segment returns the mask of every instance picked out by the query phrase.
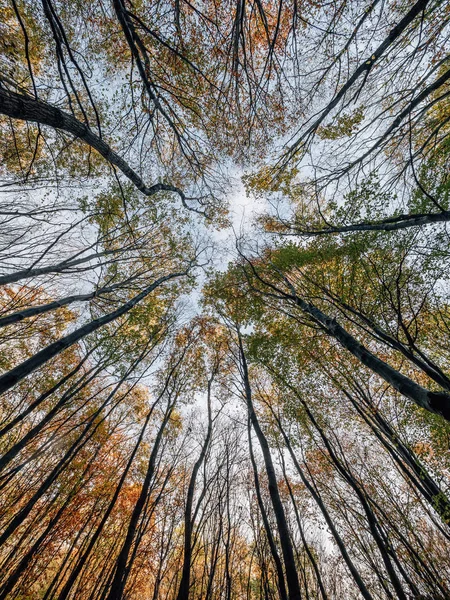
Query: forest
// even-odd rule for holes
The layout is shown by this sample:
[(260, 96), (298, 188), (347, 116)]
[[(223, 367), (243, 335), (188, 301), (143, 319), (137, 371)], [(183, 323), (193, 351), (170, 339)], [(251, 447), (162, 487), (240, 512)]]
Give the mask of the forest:
[(0, 0), (0, 600), (450, 600), (450, 0)]

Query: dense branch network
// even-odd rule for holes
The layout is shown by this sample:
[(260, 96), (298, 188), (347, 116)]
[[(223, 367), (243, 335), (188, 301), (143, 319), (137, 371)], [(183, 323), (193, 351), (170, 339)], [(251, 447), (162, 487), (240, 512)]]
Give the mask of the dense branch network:
[[(0, 575), (0, 600), (443, 600), (450, 598), (450, 439), (449, 164), (449, 3), (441, 0), (343, 0), (337, 3), (287, 0), (145, 1), (2, 0), (0, 32)], [(238, 240), (232, 228), (239, 177), (259, 214), (243, 222)]]

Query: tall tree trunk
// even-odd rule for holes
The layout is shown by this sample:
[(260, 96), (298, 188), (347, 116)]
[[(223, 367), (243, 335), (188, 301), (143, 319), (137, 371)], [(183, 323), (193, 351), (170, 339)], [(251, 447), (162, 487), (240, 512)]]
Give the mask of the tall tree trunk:
[(377, 357), (359, 342), (338, 323), (335, 319), (328, 316), (315, 306), (299, 297), (289, 279), (284, 278), (293, 295), (282, 292), (284, 297), (292, 301), (305, 313), (312, 317), (315, 322), (319, 323), (328, 334), (333, 337), (345, 348), (363, 364), (381, 377), (395, 389), (413, 401), (421, 407), (429, 411), (443, 416), (446, 420), (450, 421), (450, 395), (444, 392), (436, 392), (428, 390), (402, 374), (382, 360)]
[(130, 283), (130, 279), (110, 286), (106, 286), (98, 289), (93, 292), (85, 294), (73, 295), (53, 301), (43, 305), (27, 308), (8, 315), (4, 317), (0, 318), (0, 328), (19, 322), (30, 317), (40, 315), (77, 302), (85, 302), (101, 296), (121, 288), (125, 284)]
[(287, 600), (287, 595), (285, 583), (282, 563), (279, 555), (276, 546), (272, 533), (267, 515), (262, 498), (261, 493), (258, 473), (253, 451), (251, 437), (251, 424), (249, 418), (248, 427), (249, 452), (254, 474), (255, 490), (260, 511), (269, 546), (276, 568), (278, 580), (278, 588), (281, 600)]
[(318, 567), (317, 562), (306, 540), (297, 505), (291, 485), (288, 476), (287, 477), (285, 462), (282, 450), (280, 448), (280, 456), (282, 464), (284, 478), (287, 486), (295, 514), (297, 523), (301, 537), (303, 545), (314, 571), (321, 594), (323, 600), (328, 600), (328, 598), (323, 581), (323, 580)]
[(295, 467), (303, 483), (308, 490), (318, 506), (328, 526), (333, 537), (350, 572), (362, 595), (367, 600), (374, 600), (352, 560), (339, 533), (336, 528), (330, 515), (320, 495), (307, 478), (296, 457), (289, 439), (278, 417), (271, 407), (270, 408), (278, 426)]
[(157, 434), (150, 456), (147, 471), (139, 497), (135, 505), (127, 530), (127, 534), (116, 562), (115, 570), (107, 600), (122, 600), (124, 589), (130, 572), (131, 566), (129, 563), (129, 557), (136, 534), (140, 518), (147, 500), (148, 493), (154, 474), (157, 455), (164, 431), (174, 407), (173, 403), (169, 405)]
[(80, 121), (70, 114), (65, 112), (58, 108), (40, 100), (0, 87), (0, 113), (15, 119), (25, 120), (65, 131), (83, 141), (98, 152), (111, 164), (115, 166), (134, 184), (137, 189), (147, 196), (151, 196), (161, 191), (171, 191), (177, 193), (185, 204), (185, 197), (182, 191), (176, 187), (169, 184), (158, 183), (148, 187), (140, 177), (121, 156), (114, 152), (110, 146), (84, 123)]
[(338, 225), (325, 227), (321, 229), (304, 229), (294, 225), (290, 227), (293, 235), (297, 235), (305, 237), (314, 237), (339, 233), (370, 231), (395, 231), (411, 227), (416, 227), (425, 225), (450, 221), (450, 211), (443, 211), (435, 213), (404, 214), (376, 221), (365, 221), (356, 223), (349, 225)]
[[(0, 473), (14, 459), (16, 455), (39, 434), (53, 419), (64, 406), (77, 394), (86, 386), (102, 371), (102, 364), (96, 368), (92, 368), (86, 375), (90, 375), (81, 379), (81, 382), (73, 385), (62, 395), (60, 399), (44, 418), (33, 427), (15, 444), (0, 458)], [(149, 341), (138, 357), (131, 364), (115, 385), (107, 397), (106, 402), (113, 398), (127, 378), (140, 363), (148, 352)], [(129, 394), (132, 388), (130, 388), (123, 397), (125, 397)], [(52, 436), (56, 438), (56, 431)]]
[(361, 408), (355, 398), (348, 391), (344, 390), (342, 391), (352, 403), (355, 408), (391, 456), (401, 471), (406, 477), (409, 482), (416, 488), (430, 505), (439, 515), (448, 528), (450, 525), (450, 502), (445, 493), (432, 478), (425, 467), (418, 459), (412, 451), (401, 441), (392, 428), (378, 410), (373, 415), (368, 411)]
[(198, 472), (205, 458), (211, 437), (212, 433), (211, 396), (211, 388), (214, 375), (208, 380), (207, 399), (208, 421), (207, 433), (198, 458), (193, 467), (188, 488), (184, 518), (184, 554), (182, 571), (182, 575), (177, 595), (177, 600), (188, 600), (189, 596), (191, 568), (192, 554), (192, 538), (193, 526), (192, 511), (196, 481)]
[(285, 161), (296, 153), (306, 139), (315, 134), (318, 128), (327, 116), (345, 97), (347, 93), (361, 76), (367, 76), (375, 63), (397, 39), (420, 13), (424, 11), (430, 0), (419, 0), (413, 4), (407, 13), (395, 26), (379, 46), (371, 52), (371, 56), (362, 61), (345, 84), (340, 87), (339, 91), (328, 105), (321, 111), (320, 115), (288, 150)]
[(93, 414), (89, 419), (82, 432), (71, 445), (49, 474), (29, 500), (10, 521), (8, 525), (0, 536), (0, 546), (2, 546), (25, 520), (33, 509), (37, 502), (42, 498), (59, 476), (93, 436), (101, 424), (103, 419), (96, 423), (96, 418), (99, 416), (109, 400), (108, 398)]
[(8, 390), (32, 372), (83, 338), (128, 312), (155, 289), (165, 282), (186, 274), (184, 271), (183, 273), (174, 273), (160, 278), (118, 309), (90, 322), (43, 349), (16, 367), (7, 372), (0, 377), (0, 395)]
[(407, 600), (407, 597), (389, 555), (390, 551), (383, 538), (378, 521), (367, 499), (366, 494), (352, 474), (342, 463), (337, 456), (328, 438), (310, 410), (306, 402), (297, 395), (306, 411), (309, 419), (319, 434), (337, 470), (347, 482), (356, 494), (362, 506), (367, 519), (370, 531), (378, 548), (387, 572), (399, 600)]
[[(52, 273), (63, 273), (68, 271), (71, 272), (74, 268), (89, 262), (94, 259), (118, 254), (122, 250), (113, 249), (115, 250), (105, 250), (101, 252), (96, 252), (83, 257), (75, 258), (84, 252), (85, 250), (77, 252), (75, 255), (56, 264), (53, 264), (41, 267), (31, 267), (0, 276), (0, 285), (7, 285), (21, 280)], [(86, 270), (91, 270), (93, 266), (89, 265), (80, 269), (81, 271)]]
[(238, 338), (241, 368), (249, 416), (250, 420), (259, 442), (263, 454), (272, 505), (275, 515), (283, 556), (289, 595), (289, 600), (301, 600), (301, 595), (298, 575), (295, 563), (295, 559), (285, 513), (279, 492), (277, 480), (268, 442), (260, 426), (259, 421), (255, 412), (252, 399), (252, 392), (250, 384), (247, 362), (240, 333), (238, 330)]
[(129, 458), (114, 493), (100, 522), (90, 540), (86, 548), (82, 553), (58, 596), (58, 600), (65, 600), (68, 596), (76, 580), (81, 572), (89, 557), (92, 550), (101, 534), (106, 523), (116, 503), (122, 488), (140, 445), (152, 414), (160, 398), (156, 399), (147, 415), (139, 436), (137, 441)]

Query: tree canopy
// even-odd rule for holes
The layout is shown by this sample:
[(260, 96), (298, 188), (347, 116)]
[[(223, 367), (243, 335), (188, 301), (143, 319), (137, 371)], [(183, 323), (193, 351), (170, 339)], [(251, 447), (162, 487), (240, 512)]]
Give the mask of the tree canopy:
[(0, 0), (0, 600), (447, 600), (450, 595), (450, 2), (443, 0)]

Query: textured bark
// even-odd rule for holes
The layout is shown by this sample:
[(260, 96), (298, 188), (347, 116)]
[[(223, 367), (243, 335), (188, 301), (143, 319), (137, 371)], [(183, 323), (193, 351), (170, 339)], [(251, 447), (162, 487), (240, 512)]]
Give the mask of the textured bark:
[[(52, 531), (73, 499), (80, 489), (84, 482), (84, 478), (91, 468), (97, 458), (98, 450), (92, 456), (82, 475), (68, 495), (66, 499), (55, 515), (50, 520), (46, 527), (22, 558), (18, 565), (10, 575), (0, 590), (0, 600), (5, 600), (9, 597), (11, 592), (21, 577), (26, 571), (29, 565), (39, 552), (41, 545)], [(6, 565), (3, 563), (2, 568), (4, 569)]]
[[(82, 368), (92, 351), (92, 348), (69, 373), (63, 377), (54, 385), (41, 395), (33, 402), (28, 405), (27, 408), (0, 429), (0, 438), (5, 435), (41, 404), (61, 387)], [(75, 389), (77, 384), (72, 384), (69, 389), (64, 392), (64, 396), (73, 389)], [(86, 373), (82, 375), (85, 377)]]
[(345, 395), (385, 448), (410, 483), (421, 494), (434, 510), (438, 513), (445, 525), (450, 526), (450, 502), (446, 495), (430, 475), (425, 466), (421, 464), (417, 457), (399, 438), (391, 427), (378, 410), (370, 410), (371, 404), (367, 403), (368, 410), (363, 409), (352, 395), (346, 390), (342, 390)]
[(0, 536), (0, 545), (1, 547), (22, 524), (38, 502), (46, 493), (64, 470), (93, 436), (103, 421), (103, 418), (96, 422), (97, 418), (105, 407), (108, 401), (107, 399), (93, 414), (83, 429), (81, 433), (68, 449), (49, 474), (29, 500), (10, 521), (8, 525)]
[(101, 296), (121, 288), (126, 282), (122, 282), (109, 286), (98, 289), (91, 293), (74, 295), (59, 299), (40, 306), (36, 306), (21, 310), (1, 318), (0, 319), (0, 328), (16, 323), (28, 318), (49, 312), (76, 302), (85, 302), (97, 297)]
[(405, 214), (373, 222), (365, 221), (348, 225), (333, 225), (319, 229), (313, 229), (303, 228), (294, 225), (290, 227), (293, 235), (299, 235), (305, 237), (317, 237), (317, 236), (351, 232), (372, 231), (394, 231), (407, 228), (450, 221), (450, 211), (443, 211), (438, 213), (414, 214)]
[[(80, 255), (80, 251), (73, 257), (56, 264), (49, 265), (42, 267), (23, 269), (0, 276), (0, 285), (4, 285), (14, 283), (21, 280), (51, 273), (61, 273), (69, 271), (96, 258), (101, 258), (110, 255), (118, 254), (117, 250), (109, 250), (107, 251), (93, 253), (87, 256), (77, 258), (75, 257)], [(93, 267), (88, 265), (79, 270), (89, 270)]]
[(295, 513), (296, 520), (304, 548), (307, 554), (314, 571), (321, 594), (323, 600), (328, 600), (328, 598), (323, 581), (323, 580), (318, 567), (317, 562), (306, 540), (297, 505), (295, 498), (286, 470), (285, 462), (282, 450), (281, 449), (280, 454), (284, 477)]
[(370, 531), (382, 558), (384, 564), (390, 580), (398, 598), (401, 600), (407, 600), (407, 596), (404, 590), (390, 558), (389, 553), (389, 549), (383, 539), (377, 517), (372, 509), (364, 491), (349, 469), (345, 468), (335, 452), (333, 447), (325, 433), (316, 420), (305, 401), (297, 394), (297, 397), (303, 406), (310, 421), (320, 436), (334, 465), (343, 478), (354, 491), (360, 502), (365, 514)]
[(303, 483), (308, 490), (318, 506), (328, 526), (335, 541), (348, 568), (363, 597), (367, 600), (374, 600), (366, 586), (348, 553), (344, 543), (336, 528), (326, 507), (320, 495), (314, 488), (306, 477), (294, 453), (289, 439), (280, 421), (273, 411), (272, 411), (284, 440), (295, 467)]
[(252, 447), (250, 421), (249, 423), (248, 431), (249, 445), (249, 452), (254, 474), (255, 490), (262, 519), (272, 556), (274, 560), (276, 568), (278, 580), (278, 587), (281, 600), (287, 600), (287, 595), (283, 572), (283, 568), (281, 560), (277, 550), (261, 495), (259, 479), (256, 462), (254, 458), (253, 448)]
[(161, 425), (156, 436), (155, 441), (150, 456), (146, 474), (139, 497), (134, 508), (130, 521), (128, 525), (127, 534), (116, 562), (114, 578), (112, 579), (111, 588), (106, 600), (121, 600), (131, 567), (129, 563), (129, 558), (132, 546), (135, 539), (139, 521), (146, 503), (150, 487), (155, 471), (157, 456), (164, 431), (174, 407), (173, 402), (167, 410)]
[(177, 193), (185, 203), (184, 193), (178, 188), (169, 184), (159, 183), (148, 187), (142, 179), (128, 164), (120, 155), (113, 151), (111, 147), (101, 138), (97, 135), (84, 123), (80, 121), (70, 114), (65, 112), (58, 108), (40, 100), (0, 87), (0, 113), (16, 119), (25, 120), (65, 131), (73, 136), (82, 140), (101, 154), (108, 162), (116, 167), (134, 184), (137, 189), (147, 196), (151, 196), (161, 191), (169, 191)]
[(328, 288), (319, 285), (319, 289), (333, 302), (347, 311), (368, 326), (372, 331), (376, 340), (380, 339), (390, 347), (400, 352), (410, 361), (423, 371), (441, 387), (450, 391), (450, 380), (438, 365), (432, 361), (429, 357), (418, 348), (413, 338), (406, 327), (404, 327), (401, 321), (401, 311), (397, 309), (398, 318), (401, 323), (403, 331), (407, 339), (407, 345), (384, 330), (374, 321), (362, 312), (356, 309), (331, 292)]

